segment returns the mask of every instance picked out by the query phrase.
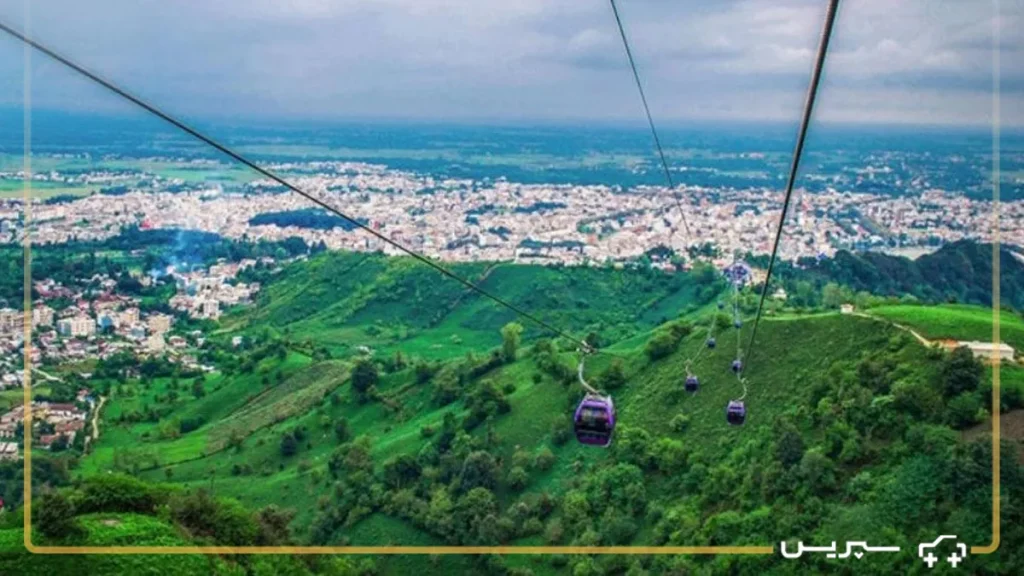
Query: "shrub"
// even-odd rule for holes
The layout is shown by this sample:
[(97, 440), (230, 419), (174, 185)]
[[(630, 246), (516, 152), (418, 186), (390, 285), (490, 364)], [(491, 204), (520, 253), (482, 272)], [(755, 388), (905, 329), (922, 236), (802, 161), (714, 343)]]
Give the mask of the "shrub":
[(507, 482), (508, 486), (513, 490), (518, 491), (525, 487), (529, 480), (529, 477), (525, 469), (519, 466), (515, 466), (510, 471), (508, 475)]
[(645, 352), (649, 359), (653, 361), (667, 357), (674, 352), (678, 343), (678, 339), (669, 331), (659, 331), (648, 341), (645, 347)]
[(670, 422), (670, 426), (672, 430), (678, 433), (686, 432), (690, 424), (690, 417), (685, 414), (679, 414), (674, 416)]
[(546, 471), (550, 469), (554, 463), (556, 458), (553, 452), (548, 447), (544, 446), (537, 454), (534, 459), (534, 465), (538, 470)]

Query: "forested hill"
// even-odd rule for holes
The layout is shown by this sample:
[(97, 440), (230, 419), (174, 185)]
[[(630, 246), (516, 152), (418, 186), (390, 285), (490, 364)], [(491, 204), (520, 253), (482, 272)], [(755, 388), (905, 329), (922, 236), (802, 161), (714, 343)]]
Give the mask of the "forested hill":
[[(798, 281), (809, 282), (816, 290), (831, 281), (848, 287), (854, 291), (864, 291), (883, 296), (901, 296), (909, 294), (927, 303), (954, 302), (988, 305), (992, 305), (993, 279), (992, 245), (961, 241), (944, 246), (934, 253), (922, 256), (916, 260), (875, 252), (853, 253), (841, 250), (833, 259), (802, 259), (797, 266), (783, 262), (778, 268), (778, 277), (796, 292)], [(1000, 272), (1001, 304), (1024, 310), (1024, 263), (1011, 247), (1003, 246), (1000, 251)], [(1017, 249), (1017, 254), (1024, 254), (1024, 250)]]
[[(267, 330), (323, 345), (338, 355), (365, 345), (374, 349), (435, 358), (456, 356), (500, 344), (499, 329), (517, 318), (516, 314), (442, 276), (428, 267), (409, 258), (362, 253), (327, 252), (289, 266), (279, 273), (253, 272), (253, 278), (265, 286), (255, 307), (224, 323), (229, 327), (244, 327), (252, 334)], [(650, 268), (570, 267), (481, 262), (449, 264), (454, 272), (479, 284), (486, 290), (560, 328), (582, 336), (590, 334), (592, 344), (601, 345), (627, 338), (714, 302), (724, 289), (724, 281), (707, 265), (687, 274), (673, 274)], [(527, 341), (545, 334), (531, 323), (523, 323)]]

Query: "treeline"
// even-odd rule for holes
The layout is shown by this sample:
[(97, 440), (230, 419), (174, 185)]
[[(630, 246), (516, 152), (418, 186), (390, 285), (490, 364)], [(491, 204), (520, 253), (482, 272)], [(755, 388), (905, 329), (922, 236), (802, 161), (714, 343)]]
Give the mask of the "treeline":
[[(336, 228), (341, 228), (347, 231), (355, 229), (356, 225), (345, 219), (319, 208), (307, 208), (303, 209), (264, 213), (257, 215), (249, 219), (249, 224), (254, 226), (263, 225), (275, 225), (281, 227), (293, 226), (310, 229), (325, 230)], [(366, 219), (358, 219), (359, 223), (366, 224)]]
[[(915, 260), (876, 252), (852, 253), (840, 250), (832, 259), (801, 258), (797, 263), (778, 262), (775, 277), (789, 293), (808, 294), (812, 291), (820, 291), (829, 282), (837, 283), (855, 292), (862, 291), (881, 296), (899, 296), (910, 295), (923, 302), (930, 303), (953, 302), (991, 306), (993, 289), (992, 245), (961, 241), (943, 247), (934, 253), (925, 255)], [(1024, 265), (1009, 248), (1003, 246), (1000, 251), (1000, 278), (1001, 302), (1017, 309), (1024, 309)], [(767, 266), (767, 256), (750, 258), (753, 265)]]

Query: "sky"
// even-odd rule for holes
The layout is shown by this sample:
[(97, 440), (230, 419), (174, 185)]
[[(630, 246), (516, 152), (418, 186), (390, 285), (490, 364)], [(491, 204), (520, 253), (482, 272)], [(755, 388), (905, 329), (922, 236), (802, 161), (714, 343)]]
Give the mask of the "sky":
[[(643, 121), (643, 112), (608, 0), (89, 0), (0, 0), (0, 19), (154, 103), (186, 118), (494, 120), (499, 121)], [(990, 125), (993, 117), (993, 31), (999, 29), (1000, 115), (1002, 126), (1024, 126), (1024, 0), (998, 0), (999, 17), (991, 0), (846, 0), (841, 5), (815, 117), (825, 122)], [(825, 11), (826, 0), (619, 0), (620, 11), (657, 122), (714, 121), (796, 121), (800, 114)], [(35, 108), (129, 114), (130, 107), (36, 52), (27, 61)], [(14, 39), (0, 36), (0, 106), (23, 106), (26, 60), (23, 47)]]

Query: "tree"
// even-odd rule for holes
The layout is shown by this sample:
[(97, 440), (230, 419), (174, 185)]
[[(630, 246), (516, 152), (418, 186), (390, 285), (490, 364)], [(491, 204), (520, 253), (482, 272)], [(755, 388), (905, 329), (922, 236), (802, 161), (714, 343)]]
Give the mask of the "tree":
[(59, 492), (53, 492), (43, 496), (40, 506), (36, 508), (36, 521), (40, 531), (45, 535), (51, 538), (63, 538), (69, 536), (75, 531), (74, 518), (75, 513), (74, 506), (66, 496)]
[(200, 379), (196, 379), (192, 385), (192, 392), (193, 396), (197, 399), (201, 398), (205, 395), (205, 391), (203, 381)]
[(662, 359), (666, 357), (674, 352), (678, 343), (678, 339), (671, 331), (661, 330), (654, 335), (647, 343), (645, 347), (645, 352), (651, 361)]
[(459, 499), (454, 508), (453, 520), (456, 538), (463, 544), (475, 544), (479, 543), (496, 544), (497, 542), (488, 542), (487, 534), (483, 534), (481, 529), (489, 524), (488, 519), (495, 517), (497, 510), (497, 500), (491, 491), (482, 487), (478, 487), (471, 490)]
[(546, 471), (550, 469), (554, 463), (555, 459), (555, 455), (547, 446), (543, 446), (534, 458), (534, 467), (542, 471)]
[(838, 308), (844, 301), (844, 296), (842, 288), (840, 285), (834, 282), (829, 282), (822, 288), (822, 303), (827, 308)]
[(497, 485), (498, 475), (498, 467), (494, 458), (490, 453), (483, 451), (477, 451), (469, 454), (463, 464), (459, 479), (459, 487), (461, 492), (467, 492), (477, 487), (492, 489)]
[(776, 458), (788, 469), (800, 462), (803, 458), (805, 447), (803, 440), (799, 433), (793, 430), (787, 430), (779, 440), (776, 446)]
[(947, 411), (947, 421), (953, 428), (962, 429), (981, 422), (987, 415), (983, 407), (983, 403), (977, 392), (964, 392), (949, 401)]
[(507, 482), (508, 486), (513, 490), (518, 491), (525, 487), (529, 480), (529, 476), (524, 468), (520, 466), (514, 466), (510, 471), (508, 475)]
[(626, 383), (627, 379), (625, 372), (623, 361), (616, 358), (600, 376), (598, 381), (602, 387), (608, 390), (615, 390), (622, 387)]
[(385, 482), (390, 486), (394, 488), (401, 488), (411, 482), (415, 481), (421, 474), (422, 468), (414, 456), (407, 454), (402, 454), (388, 459), (383, 465), (383, 470)]
[(501, 329), (502, 341), (502, 357), (507, 364), (515, 361), (516, 355), (520, 344), (523, 326), (515, 322), (510, 322)]
[(68, 446), (68, 440), (66, 435), (62, 434), (51, 442), (50, 448), (51, 452), (57, 453), (66, 450)]
[(299, 448), (299, 443), (292, 434), (286, 432), (281, 436), (280, 450), (283, 457), (290, 457), (296, 454)]
[(376, 385), (379, 381), (379, 371), (375, 363), (370, 360), (365, 358), (361, 358), (356, 362), (352, 372), (351, 380), (353, 388), (361, 395), (365, 394), (367, 390)]
[(984, 371), (982, 364), (975, 359), (971, 350), (966, 347), (958, 347), (949, 354), (944, 361), (941, 368), (941, 377), (947, 397), (954, 397), (964, 392), (977, 390), (981, 382)]

